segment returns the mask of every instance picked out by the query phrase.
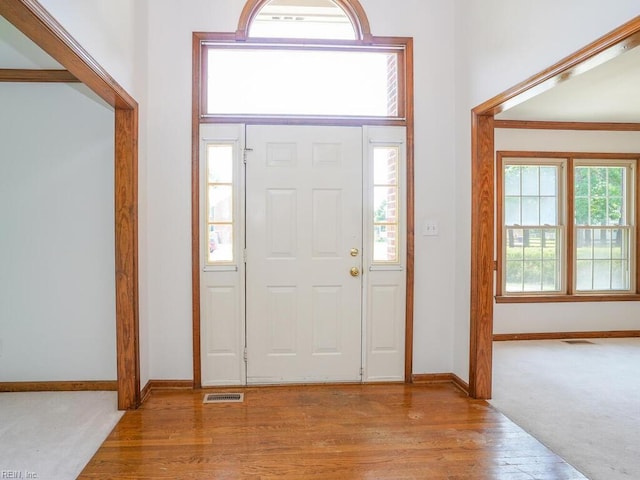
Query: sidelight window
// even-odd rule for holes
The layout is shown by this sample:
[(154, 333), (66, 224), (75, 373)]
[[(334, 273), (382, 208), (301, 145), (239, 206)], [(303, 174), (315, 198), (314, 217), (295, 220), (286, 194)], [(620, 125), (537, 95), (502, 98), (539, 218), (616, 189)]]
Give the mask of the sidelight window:
[(234, 241), (235, 229), (234, 206), (234, 144), (214, 143), (206, 146), (206, 257), (208, 266), (223, 263), (230, 263), (234, 261)]

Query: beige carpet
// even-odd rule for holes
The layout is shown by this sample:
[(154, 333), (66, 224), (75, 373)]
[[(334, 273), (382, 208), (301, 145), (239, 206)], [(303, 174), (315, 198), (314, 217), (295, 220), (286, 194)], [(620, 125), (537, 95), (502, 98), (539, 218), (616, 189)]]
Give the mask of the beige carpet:
[(75, 479), (122, 416), (123, 412), (117, 411), (117, 398), (115, 392), (36, 392), (32, 393), (0, 393), (0, 478), (37, 478), (43, 480), (71, 480)]
[(596, 339), (586, 343), (570, 344), (559, 340), (545, 341), (494, 342), (494, 378), (491, 404), (592, 480), (640, 480), (640, 339)]

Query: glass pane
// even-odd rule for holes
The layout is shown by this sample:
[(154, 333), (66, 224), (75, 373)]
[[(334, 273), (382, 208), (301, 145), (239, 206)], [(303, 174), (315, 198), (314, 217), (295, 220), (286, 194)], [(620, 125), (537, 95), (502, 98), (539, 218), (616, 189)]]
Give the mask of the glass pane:
[(607, 195), (610, 197), (623, 197), (625, 192), (624, 183), (625, 185), (626, 168), (622, 167), (612, 167), (608, 169), (608, 175), (607, 184), (608, 188)]
[(607, 259), (611, 258), (610, 230), (606, 229), (599, 229), (594, 232), (596, 237), (594, 243), (593, 254), (593, 258), (598, 259)]
[(505, 225), (518, 225), (522, 224), (520, 213), (520, 197), (505, 197)]
[(540, 291), (541, 287), (541, 262), (533, 261), (525, 261), (523, 274), (524, 278), (524, 291)]
[(609, 197), (608, 209), (607, 218), (608, 220), (607, 225), (619, 225), (625, 223), (625, 220), (623, 216), (623, 197)]
[(540, 223), (544, 225), (557, 225), (557, 199), (554, 197), (540, 197)]
[(627, 231), (620, 229), (612, 230), (612, 235), (611, 258), (616, 259), (621, 259), (627, 257), (627, 250), (628, 240), (626, 236)]
[(374, 184), (381, 185), (397, 185), (398, 181), (398, 149), (395, 147), (375, 147), (373, 151), (374, 163)]
[(609, 290), (611, 287), (611, 262), (607, 260), (595, 260), (593, 263), (593, 290)]
[(207, 146), (207, 171), (208, 183), (233, 183), (233, 145), (211, 145), (211, 144)]
[(539, 225), (540, 221), (539, 208), (540, 208), (539, 201), (539, 197), (522, 197), (522, 225)]
[(385, 117), (398, 115), (397, 106), (398, 78), (396, 53), (369, 51), (344, 51), (312, 49), (291, 49), (208, 48), (207, 114), (246, 115), (309, 115)]
[(593, 233), (592, 229), (587, 229), (581, 228), (577, 229), (576, 236), (576, 247), (577, 245), (576, 255), (577, 259), (589, 259), (593, 258)]
[(306, 38), (329, 39), (348, 39), (355, 40), (356, 36), (354, 28), (349, 18), (342, 9), (331, 0), (315, 0), (311, 2), (296, 1), (292, 6), (291, 1), (281, 0), (270, 0), (260, 11), (251, 24), (249, 31), (249, 37), (276, 38)]
[(589, 217), (589, 203), (588, 198), (575, 198), (575, 225), (587, 225)]
[(397, 223), (397, 187), (374, 187), (374, 223)]
[(520, 261), (506, 261), (506, 292), (523, 292), (523, 287), (522, 283), (523, 279), (523, 263)]
[(233, 218), (232, 187), (225, 185), (210, 185), (208, 191), (208, 210), (209, 222), (232, 222)]
[(536, 196), (540, 194), (539, 187), (539, 167), (533, 166), (522, 166), (522, 195), (532, 195)]
[(225, 262), (229, 262), (233, 261), (233, 229), (231, 225), (210, 225), (208, 231), (208, 263)]
[(558, 168), (554, 166), (547, 166), (543, 167), (540, 167), (540, 195), (557, 197), (557, 174)]
[(615, 290), (629, 290), (629, 285), (630, 279), (628, 273), (627, 266), (626, 262), (620, 261), (611, 261), (611, 288)]
[(542, 291), (558, 291), (560, 287), (558, 263), (555, 261), (544, 261), (542, 265), (543, 270), (542, 287)]
[(605, 196), (607, 188), (607, 178), (606, 169), (601, 167), (589, 167), (589, 176), (590, 180), (589, 189), (589, 195), (593, 197), (594, 196)]
[(576, 281), (576, 287), (578, 291), (592, 290), (592, 274), (593, 276), (592, 267), (592, 261), (588, 260), (578, 260), (576, 263), (577, 276)]
[(588, 171), (586, 167), (576, 167), (574, 170), (574, 191), (576, 197), (584, 197), (588, 196), (589, 192), (589, 175)]
[(506, 233), (507, 259), (520, 259), (524, 258), (523, 239), (523, 234), (522, 229), (517, 229), (507, 228)]
[(506, 165), (504, 168), (505, 195), (520, 196), (521, 194), (520, 184), (521, 174), (521, 167), (513, 165)]
[(607, 207), (607, 202), (606, 198), (594, 198), (592, 197), (590, 202), (589, 209), (589, 218), (588, 225), (606, 225)]
[(376, 225), (374, 228), (374, 247), (373, 258), (374, 262), (398, 262), (398, 230), (396, 225)]

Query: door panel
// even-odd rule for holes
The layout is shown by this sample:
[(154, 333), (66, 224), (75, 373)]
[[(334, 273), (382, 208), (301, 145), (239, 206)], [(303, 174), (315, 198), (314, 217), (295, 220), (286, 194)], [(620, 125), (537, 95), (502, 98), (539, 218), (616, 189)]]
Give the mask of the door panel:
[[(207, 124), (200, 127), (200, 245), (201, 272), (200, 277), (200, 310), (201, 328), (200, 337), (202, 386), (223, 385), (239, 385), (245, 383), (244, 342), (245, 338), (244, 317), (244, 264), (241, 253), (243, 245), (240, 240), (244, 238), (242, 217), (243, 205), (243, 188), (242, 155), (244, 144), (244, 125), (233, 125)], [(227, 238), (221, 235), (213, 238), (219, 240), (212, 242), (210, 233), (210, 217), (218, 218), (216, 209), (221, 205), (227, 221), (229, 216), (227, 203), (218, 204), (216, 197), (208, 198), (209, 174), (217, 180), (231, 181), (231, 225), (225, 225), (226, 231), (233, 233)], [(216, 156), (222, 153), (231, 156), (223, 158), (230, 163), (221, 175), (213, 168), (224, 163)], [(222, 251), (226, 254), (216, 258), (212, 255)]]
[(351, 255), (352, 248), (362, 252), (362, 129), (353, 127), (260, 126), (247, 126), (246, 140), (249, 150), (246, 169), (247, 194), (246, 235), (247, 261), (247, 383), (263, 383), (360, 381), (362, 320), (361, 315), (362, 276), (351, 276), (351, 268), (362, 269), (361, 254)]

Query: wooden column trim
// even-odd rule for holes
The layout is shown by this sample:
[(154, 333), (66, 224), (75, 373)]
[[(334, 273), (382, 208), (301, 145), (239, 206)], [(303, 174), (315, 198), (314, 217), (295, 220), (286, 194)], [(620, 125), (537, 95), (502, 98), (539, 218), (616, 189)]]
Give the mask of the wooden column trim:
[(58, 83), (76, 83), (80, 81), (67, 70), (53, 69), (0, 69), (0, 82), (27, 82)]
[(203, 80), (201, 46), (204, 34), (193, 33), (192, 42), (192, 59), (193, 63), (192, 80), (192, 109), (191, 170), (191, 227), (192, 233), (191, 237), (192, 263), (192, 338), (193, 360), (193, 388), (201, 388), (202, 384), (201, 351), (200, 284), (200, 197), (200, 168), (199, 164), (200, 160), (199, 150), (200, 146), (200, 138), (199, 133), (200, 123), (201, 87)]
[(405, 335), (405, 382), (410, 383), (413, 379), (414, 320), (415, 239), (415, 143), (414, 120), (414, 88), (413, 39), (409, 37), (406, 41), (405, 63), (406, 71), (404, 103), (405, 103), (407, 152), (406, 179), (407, 188), (406, 197), (407, 201), (406, 222), (407, 226), (406, 249), (406, 263), (407, 267), (406, 278)]
[(640, 330), (623, 330), (619, 331), (593, 331), (571, 332), (548, 332), (526, 333), (515, 333), (493, 334), (493, 341), (520, 341), (543, 340), (587, 339), (603, 339), (636, 338), (640, 337)]
[(495, 128), (512, 129), (532, 129), (555, 130), (593, 131), (640, 131), (640, 123), (593, 122), (571, 122), (549, 121), (541, 121), (501, 120), (495, 120), (494, 123)]
[(469, 392), (472, 397), (486, 399), (491, 397), (493, 314), (494, 258), (494, 136), (493, 115), (479, 115), (474, 112), (472, 116), (473, 131), (472, 146), (472, 200), (471, 238), (472, 260), (471, 266), (470, 339), (470, 359)]
[(138, 109), (129, 109), (115, 108), (115, 129), (117, 133), (115, 147), (115, 207), (116, 273), (116, 307), (117, 327), (116, 331), (117, 353), (118, 405), (121, 410), (139, 406), (140, 400), (139, 330), (138, 279), (138, 214), (137, 210), (138, 200), (137, 195), (138, 161), (137, 157)]
[(140, 388), (138, 317), (137, 168), (138, 114), (137, 103), (36, 0), (1, 0), (0, 5), (0, 14), (78, 79), (115, 109), (115, 244), (116, 308), (116, 328), (118, 408), (123, 409), (136, 408), (139, 404)]

